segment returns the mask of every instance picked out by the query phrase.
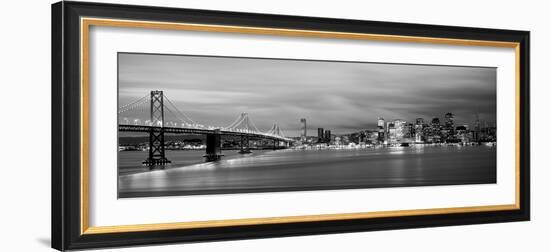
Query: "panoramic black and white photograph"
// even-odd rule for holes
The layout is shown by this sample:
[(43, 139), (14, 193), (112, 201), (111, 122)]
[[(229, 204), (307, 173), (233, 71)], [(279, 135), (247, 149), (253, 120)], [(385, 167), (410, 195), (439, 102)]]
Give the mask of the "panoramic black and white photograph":
[(118, 57), (118, 198), (321, 190), (479, 184), (497, 183), (496, 72), (495, 67), (425, 65), (390, 63), (235, 57), (196, 55), (169, 55), (119, 52)]

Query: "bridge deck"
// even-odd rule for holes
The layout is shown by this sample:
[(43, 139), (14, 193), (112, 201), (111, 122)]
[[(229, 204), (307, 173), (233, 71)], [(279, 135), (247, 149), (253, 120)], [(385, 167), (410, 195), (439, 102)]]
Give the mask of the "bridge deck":
[[(185, 128), (177, 127), (166, 127), (152, 126), (136, 125), (118, 124), (118, 130), (124, 132), (142, 132), (147, 133), (151, 131), (159, 131), (162, 129), (165, 133), (180, 134), (215, 134), (215, 129), (210, 130), (210, 129)], [(239, 132), (224, 130), (220, 130), (220, 135), (237, 136), (246, 136), (254, 138), (260, 138), (272, 140), (276, 140), (288, 142), (291, 141), (290, 139), (277, 136), (272, 136), (258, 133), (250, 132)]]

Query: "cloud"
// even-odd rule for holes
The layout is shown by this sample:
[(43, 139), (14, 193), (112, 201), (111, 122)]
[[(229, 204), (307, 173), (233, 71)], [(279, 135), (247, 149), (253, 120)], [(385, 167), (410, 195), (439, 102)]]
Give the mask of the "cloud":
[(474, 120), (476, 112), (485, 121), (496, 121), (496, 68), (392, 64), (290, 60), (214, 57), (135, 54), (119, 54), (119, 94), (120, 104), (125, 104), (144, 96), (151, 90), (163, 90), (179, 109), (194, 120), (205, 124), (222, 126), (230, 124), (242, 112), (247, 112), (258, 127), (263, 130), (269, 129), (275, 122), (288, 132), (298, 135), (300, 118), (306, 118), (310, 126), (331, 129), (334, 133), (371, 128), (376, 124), (377, 117), (412, 121), (419, 116), (428, 120), (434, 117), (441, 117), (448, 112), (453, 112), (459, 122), (470, 123)]

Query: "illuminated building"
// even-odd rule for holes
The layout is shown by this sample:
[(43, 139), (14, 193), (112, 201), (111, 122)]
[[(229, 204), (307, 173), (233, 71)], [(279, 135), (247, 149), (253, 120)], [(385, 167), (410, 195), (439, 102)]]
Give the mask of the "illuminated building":
[(396, 119), (395, 121), (394, 119), (395, 135), (396, 140), (401, 141), (405, 137), (406, 133), (406, 121), (400, 119)]
[(414, 132), (415, 142), (420, 143), (424, 142), (423, 130), (424, 126), (424, 119), (422, 118), (417, 118), (416, 121), (416, 123), (414, 127)]
[(394, 122), (388, 122), (387, 125), (387, 136), (386, 140), (390, 143), (395, 143), (396, 141), (396, 131)]
[(445, 115), (445, 127), (446, 129), (451, 131), (452, 133), (454, 130), (454, 115), (452, 113), (448, 113), (446, 114)]
[(331, 130), (325, 130), (324, 133), (324, 137), (325, 141), (323, 142), (330, 143), (331, 141)]
[(386, 137), (385, 124), (384, 118), (380, 117), (378, 119), (378, 128), (377, 126), (378, 132), (378, 139), (376, 139), (380, 142), (384, 142), (386, 140), (385, 137)]
[(440, 122), (439, 118), (435, 117), (433, 118), (431, 123), (432, 127), (437, 128), (441, 127), (440, 126)]
[(301, 131), (302, 129), (301, 140), (302, 142), (306, 142), (307, 138), (307, 128), (306, 119), (301, 117), (300, 122), (302, 125)]
[(380, 117), (378, 119), (378, 128), (384, 128), (384, 118)]

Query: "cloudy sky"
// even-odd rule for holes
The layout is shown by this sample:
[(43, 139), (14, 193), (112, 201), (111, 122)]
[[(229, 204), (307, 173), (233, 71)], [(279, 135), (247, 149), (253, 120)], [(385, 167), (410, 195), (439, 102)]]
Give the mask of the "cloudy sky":
[(477, 113), (481, 120), (492, 122), (496, 121), (496, 68), (367, 63), (261, 59), (164, 55), (133, 54), (119, 53), (119, 105), (123, 105), (146, 95), (152, 90), (163, 90), (166, 96), (184, 113), (195, 121), (207, 125), (226, 126), (232, 123), (241, 112), (247, 112), (259, 129), (266, 131), (277, 122), (288, 136), (299, 136), (300, 118), (306, 118), (309, 130), (307, 135), (316, 135), (316, 127), (330, 129), (335, 133), (348, 133), (364, 129), (374, 128), (378, 117), (388, 120), (401, 119), (412, 121), (419, 116), (428, 120), (434, 117), (443, 118), (446, 112), (454, 113), (457, 122), (472, 124)]

